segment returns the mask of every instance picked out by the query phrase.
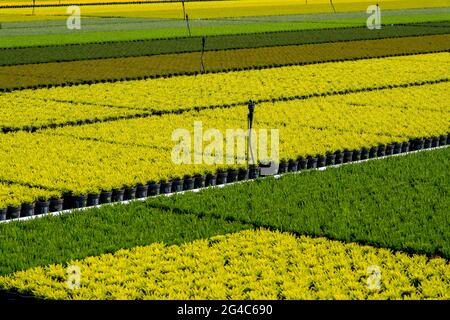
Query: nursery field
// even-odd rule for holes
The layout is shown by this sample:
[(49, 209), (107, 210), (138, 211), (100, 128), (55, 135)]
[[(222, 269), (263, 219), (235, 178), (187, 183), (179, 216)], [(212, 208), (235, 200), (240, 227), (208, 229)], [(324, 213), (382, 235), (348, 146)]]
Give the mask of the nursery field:
[[(67, 0), (24, 1), (0, 1), (0, 265), (0, 299), (9, 296), (53, 299), (450, 299), (450, 72), (450, 9), (448, 1), (378, 1), (383, 13), (381, 29), (368, 30), (366, 8), (372, 1), (327, 1), (262, 0), (188, 1), (184, 5), (192, 21), (188, 31), (180, 2), (144, 1), (140, 3), (105, 4), (100, 0), (80, 0), (82, 30), (75, 31), (65, 28)], [(255, 106), (252, 128), (259, 136), (252, 143), (262, 144), (260, 132), (277, 130), (278, 145), (271, 136), (268, 150), (257, 150), (255, 164), (238, 152), (246, 140), (250, 99)], [(265, 159), (277, 158), (277, 177), (263, 177)], [(76, 289), (67, 283), (74, 266), (81, 277)], [(179, 131), (190, 138), (180, 148)], [(229, 132), (236, 134), (230, 143)], [(173, 160), (181, 154), (183, 161)], [(382, 277), (373, 282), (374, 274)]]

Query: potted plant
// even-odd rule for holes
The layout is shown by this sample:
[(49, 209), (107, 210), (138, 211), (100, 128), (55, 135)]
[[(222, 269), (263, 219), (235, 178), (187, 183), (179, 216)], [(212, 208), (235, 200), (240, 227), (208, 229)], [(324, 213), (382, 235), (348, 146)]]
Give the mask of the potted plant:
[(112, 196), (113, 192), (111, 191), (102, 191), (100, 194), (100, 203), (104, 204), (105, 203), (111, 203), (112, 201)]
[(6, 220), (7, 214), (7, 208), (0, 208), (0, 221), (2, 221)]
[(369, 151), (369, 158), (371, 159), (377, 157), (378, 151), (378, 146), (372, 146)]
[(394, 144), (393, 153), (394, 154), (400, 154), (402, 151), (402, 144), (397, 142)]
[(249, 177), (249, 169), (247, 168), (239, 168), (238, 173), (238, 181), (243, 181), (248, 179)]
[(35, 203), (31, 201), (27, 201), (29, 202), (24, 202), (21, 207), (21, 212), (20, 216), (23, 217), (32, 216), (34, 215), (35, 207)]
[(194, 189), (194, 180), (192, 176), (190, 175), (185, 175), (184, 177), (183, 190), (190, 190)]
[(297, 169), (298, 171), (307, 169), (307, 161), (303, 156), (299, 156), (298, 159), (298, 167)]
[(424, 148), (426, 149), (431, 148), (432, 144), (432, 138), (427, 138), (425, 139), (424, 140)]
[(327, 151), (326, 154), (326, 164), (327, 166), (331, 166), (335, 165), (336, 154), (329, 151)]
[(51, 197), (49, 203), (49, 211), (52, 212), (58, 212), (63, 210), (64, 200), (65, 199), (55, 195)]
[(347, 149), (344, 149), (344, 156), (343, 163), (348, 163), (352, 161), (353, 157), (353, 152)]
[(318, 155), (316, 156), (317, 160), (317, 167), (320, 168), (325, 166), (326, 164), (326, 156), (322, 155)]
[(341, 150), (339, 150), (339, 149), (335, 151), (335, 164), (338, 165), (342, 164), (343, 162), (344, 155)]
[(298, 162), (299, 164), (298, 160), (290, 159), (288, 165), (288, 171), (291, 172), (297, 172), (298, 170)]
[(194, 188), (197, 189), (203, 188), (205, 187), (206, 177), (203, 175), (199, 174), (195, 174), (193, 178), (194, 178)]
[(50, 204), (49, 200), (45, 197), (38, 197), (37, 200), (35, 210), (35, 215), (47, 214), (49, 211), (49, 204)]
[(370, 152), (368, 148), (364, 147), (361, 150), (360, 156), (360, 160), (365, 160), (369, 158), (369, 154)]
[(160, 194), (161, 186), (162, 185), (154, 180), (150, 180), (148, 183), (148, 189), (147, 196), (155, 196)]
[(309, 156), (307, 156), (307, 169), (316, 169), (317, 167), (317, 161), (318, 161), (317, 157)]
[(136, 187), (136, 198), (140, 199), (145, 198), (147, 197), (148, 193), (148, 185), (138, 184)]
[(260, 174), (260, 170), (258, 165), (254, 164), (251, 164), (249, 167), (249, 179), (256, 179), (258, 178)]
[(280, 160), (278, 173), (281, 174), (285, 173), (288, 171), (289, 163), (288, 165), (288, 160), (285, 158), (281, 158)]
[(218, 185), (222, 185), (227, 183), (227, 179), (228, 173), (225, 169), (220, 168), (217, 172), (217, 179), (216, 184)]
[(122, 187), (120, 188), (113, 189), (112, 198), (112, 202), (120, 202), (124, 200), (125, 189)]
[(173, 178), (172, 179), (172, 192), (179, 192), (183, 191), (183, 180), (181, 178), (177, 177)]
[(377, 154), (378, 157), (382, 157), (386, 155), (385, 154), (386, 146), (384, 144), (380, 144), (378, 147)]
[(401, 152), (404, 153), (409, 152), (410, 148), (410, 141), (407, 141), (402, 143)]
[(353, 155), (352, 156), (352, 161), (360, 161), (361, 159), (362, 150), (360, 149), (356, 149), (352, 151)]
[(394, 145), (392, 144), (388, 144), (386, 147), (385, 151), (385, 155), (388, 156), (389, 156), (393, 155), (394, 149)]
[(124, 200), (134, 200), (136, 198), (136, 194), (137, 188), (136, 186), (130, 186), (130, 185), (125, 187), (124, 198)]
[(227, 173), (227, 183), (230, 183), (238, 181), (238, 167), (236, 166), (229, 166)]
[(215, 173), (210, 172), (212, 171), (207, 171), (206, 174), (206, 179), (205, 183), (206, 187), (211, 186), (215, 186), (217, 181), (217, 174)]

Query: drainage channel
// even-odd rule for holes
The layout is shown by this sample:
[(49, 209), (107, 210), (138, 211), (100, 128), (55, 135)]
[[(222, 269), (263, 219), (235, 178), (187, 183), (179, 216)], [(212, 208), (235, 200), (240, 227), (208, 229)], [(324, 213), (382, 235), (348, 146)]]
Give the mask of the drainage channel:
[(220, 185), (210, 186), (202, 188), (158, 195), (149, 197), (110, 203), (101, 204), (96, 206), (85, 207), (81, 208), (64, 210), (55, 212), (51, 212), (44, 214), (30, 216), (0, 221), (0, 223), (9, 223), (14, 221), (19, 222), (26, 221), (51, 216), (56, 216), (78, 212), (81, 212), (95, 208), (101, 208), (106, 206), (125, 205), (135, 202), (144, 202), (150, 198), (161, 197), (165, 196), (170, 197), (174, 195), (181, 195), (185, 193), (197, 193), (203, 190), (213, 188), (223, 188), (237, 184), (250, 183), (256, 180), (258, 180), (270, 178), (279, 179), (287, 175), (301, 174), (302, 173), (314, 170), (319, 171), (324, 171), (330, 168), (338, 168), (344, 166), (363, 163), (371, 161), (383, 160), (388, 158), (405, 156), (421, 152), (427, 152), (435, 150), (444, 149), (450, 147), (448, 145), (438, 147), (418, 150), (392, 155), (373, 158), (334, 165), (326, 166), (318, 168), (280, 174), (268, 176), (262, 176), (256, 179), (249, 179)]

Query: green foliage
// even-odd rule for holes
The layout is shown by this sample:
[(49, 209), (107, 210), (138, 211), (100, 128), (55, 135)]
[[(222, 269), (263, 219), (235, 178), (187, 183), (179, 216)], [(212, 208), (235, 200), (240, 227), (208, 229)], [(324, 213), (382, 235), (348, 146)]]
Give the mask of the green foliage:
[(227, 222), (221, 219), (213, 219), (209, 217), (202, 218), (192, 215), (180, 215), (156, 209), (149, 209), (142, 203), (134, 203), (127, 206), (122, 205), (108, 206), (102, 208), (60, 216), (37, 219), (31, 221), (0, 224), (0, 275), (37, 266), (55, 263), (64, 263), (65, 261), (114, 252), (118, 250), (160, 242), (167, 244), (180, 244), (190, 242), (197, 239), (208, 238), (215, 235), (239, 231), (251, 227), (239, 223)]
[(215, 189), (206, 190), (198, 194), (188, 194), (180, 196), (155, 198), (148, 201), (149, 206), (174, 210), (178, 212), (218, 217), (229, 220), (301, 234), (329, 237), (333, 239), (363, 243), (406, 251), (441, 255), (450, 258), (450, 233), (448, 232), (450, 199), (450, 148), (442, 150), (422, 153), (333, 169), (329, 169), (324, 172), (313, 171), (296, 175), (288, 175), (279, 180), (269, 179), (238, 185), (221, 190)]
[[(187, 39), (184, 34), (154, 33), (135, 31), (124, 31), (112, 33), (83, 33), (75, 35), (54, 35), (18, 37), (11, 37), (0, 39), (0, 47), (10, 47), (10, 49), (2, 50), (0, 56), (0, 65), (9, 65), (58, 61), (70, 61), (102, 58), (138, 56), (201, 51), (201, 35), (208, 35), (206, 50), (219, 50), (245, 48), (254, 48), (271, 46), (334, 42), (339, 41), (374, 39), (391, 37), (449, 33), (450, 27), (448, 22), (421, 24), (385, 26), (380, 30), (369, 30), (365, 27), (353, 28), (346, 28), (333, 25), (333, 29), (320, 29), (320, 24), (313, 24), (316, 30), (308, 30), (286, 31), (296, 29), (291, 27), (280, 30), (265, 29), (263, 25), (257, 29), (248, 31), (262, 33), (245, 34), (245, 30), (236, 29), (235, 34), (223, 34), (213, 27), (196, 36)], [(81, 45), (64, 45), (69, 43), (78, 43)], [(17, 46), (24, 46), (28, 48), (12, 48)], [(141, 41), (129, 41), (137, 38)], [(155, 34), (153, 38), (148, 35)], [(44, 47), (35, 47), (39, 45)]]

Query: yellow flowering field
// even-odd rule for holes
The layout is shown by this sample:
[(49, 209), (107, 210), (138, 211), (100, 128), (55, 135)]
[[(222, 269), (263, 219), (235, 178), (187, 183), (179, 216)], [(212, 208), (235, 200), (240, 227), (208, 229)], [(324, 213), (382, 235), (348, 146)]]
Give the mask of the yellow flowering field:
[[(9, 180), (79, 194), (84, 194), (166, 179), (209, 172), (228, 166), (221, 164), (211, 165), (175, 164), (171, 157), (173, 147), (178, 143), (172, 140), (172, 132), (180, 127), (186, 129), (193, 135), (194, 121), (202, 121), (203, 130), (217, 128), (226, 139), (226, 129), (246, 129), (247, 106), (218, 109), (127, 120), (47, 130), (36, 133), (21, 132), (1, 136), (0, 165), (4, 168), (0, 173), (0, 179)], [(350, 150), (408, 140), (417, 137), (437, 136), (448, 133), (450, 88), (449, 82), (431, 85), (366, 92), (337, 96), (312, 98), (308, 100), (296, 100), (258, 105), (255, 128), (280, 129), (280, 158), (294, 159), (300, 156), (315, 155), (346, 148)]]
[[(256, 16), (325, 13), (334, 12), (328, 0), (309, 0), (307, 4), (302, 0), (232, 0), (222, 1), (186, 2), (185, 6), (192, 18), (210, 18)], [(165, 18), (180, 19), (184, 16), (180, 2), (173, 3), (132, 4), (105, 6), (82, 6), (83, 14), (102, 17), (115, 16), (138, 18)], [(30, 8), (18, 9), (3, 9), (0, 15), (4, 21), (53, 19), (63, 19), (66, 14), (66, 7), (34, 8), (34, 15), (30, 15)], [(378, 2), (385, 10), (402, 9), (444, 7), (449, 3), (445, 0), (422, 1), (418, 0), (379, 0)], [(337, 12), (346, 12), (365, 11), (368, 5), (374, 2), (369, 0), (334, 0), (333, 4)], [(94, 2), (98, 3), (103, 1), (80, 0), (76, 3)], [(12, 5), (15, 1), (7, 1), (2, 5)], [(31, 5), (32, 0), (19, 3)]]
[[(69, 261), (65, 264), (39, 267), (0, 277), (0, 286), (51, 299), (247, 299), (450, 299), (450, 266), (445, 259), (400, 253), (352, 243), (347, 244), (323, 238), (297, 237), (290, 234), (263, 230), (252, 230), (196, 241), (179, 246), (169, 246), (159, 243), (75, 261)], [(80, 288), (68, 289), (67, 281), (67, 265), (80, 268)]]
[(353, 61), (285, 67), (224, 73), (219, 73), (133, 81), (33, 90), (24, 90), (0, 95), (0, 127), (8, 127), (19, 128), (33, 125), (37, 127), (54, 123), (61, 124), (71, 121), (106, 118), (155, 111), (183, 109), (240, 103), (245, 104), (249, 99), (260, 100), (270, 100), (285, 97), (304, 96), (393, 85), (448, 79), (448, 70), (450, 66), (450, 52), (443, 53)]

